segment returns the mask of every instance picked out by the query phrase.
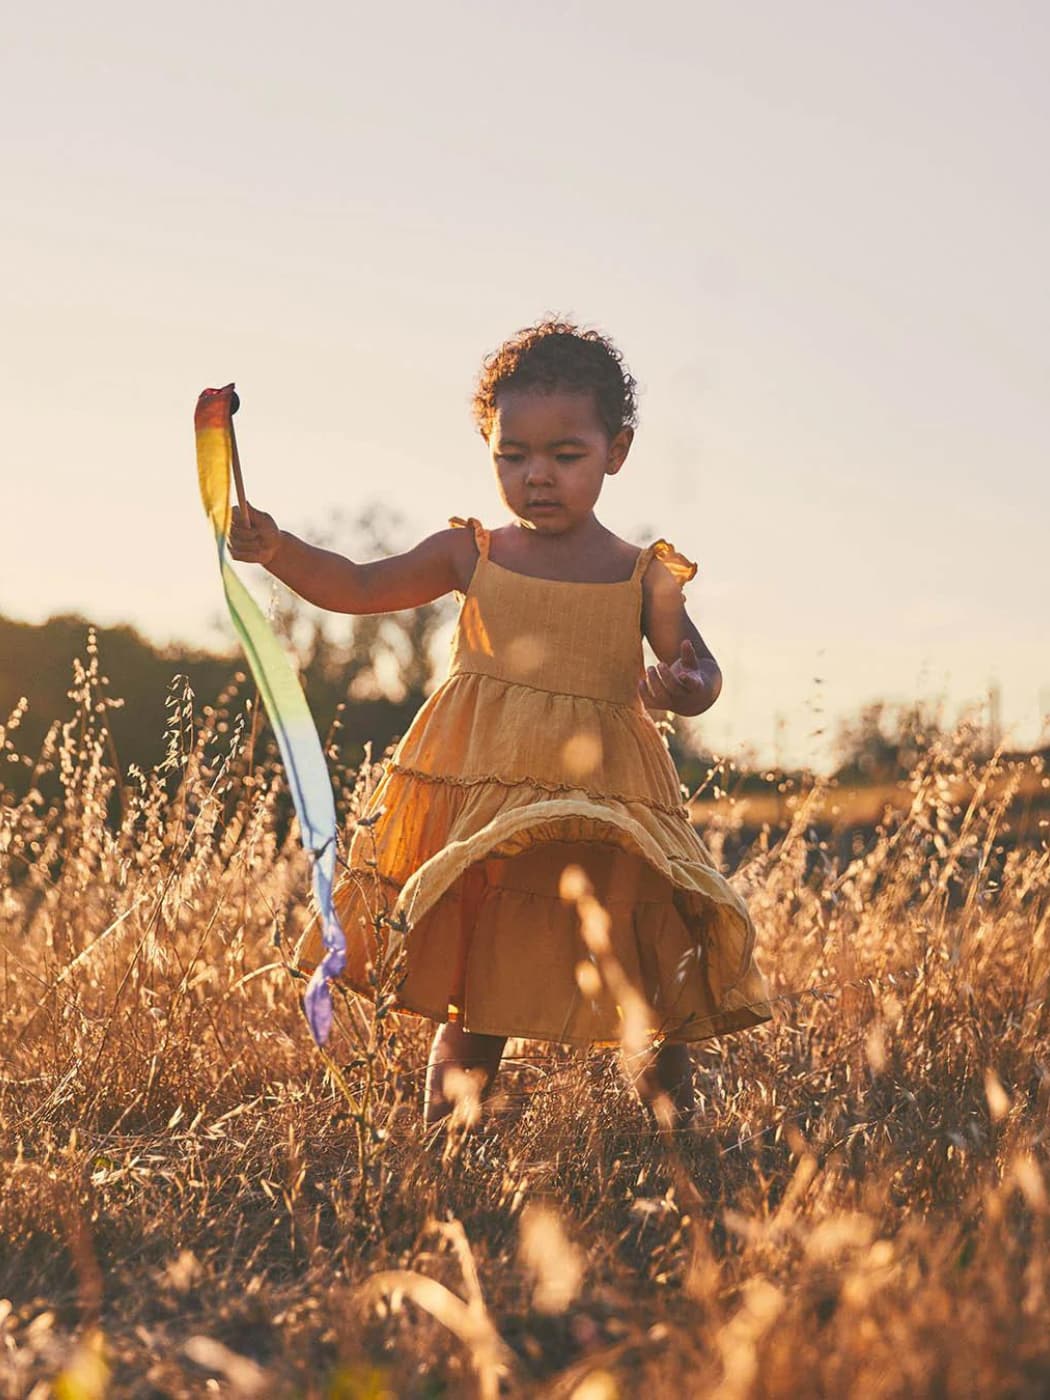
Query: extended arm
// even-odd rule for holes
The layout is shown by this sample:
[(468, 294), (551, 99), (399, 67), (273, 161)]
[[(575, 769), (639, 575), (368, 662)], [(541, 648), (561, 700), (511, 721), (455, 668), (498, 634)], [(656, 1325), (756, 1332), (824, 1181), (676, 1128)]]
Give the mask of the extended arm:
[(289, 532), (281, 530), (271, 516), (251, 505), (251, 527), (245, 524), (235, 506), (229, 535), (230, 551), (237, 560), (260, 563), (309, 603), (332, 611), (357, 614), (392, 612), (419, 606), (447, 593), (467, 586), (476, 553), (469, 531), (450, 529), (432, 535), (405, 553), (362, 565), (339, 554), (309, 544)]
[(659, 660), (657, 665), (649, 667), (639, 686), (639, 693), (647, 706), (689, 716), (700, 715), (714, 704), (721, 692), (722, 678), (719, 666), (687, 612), (681, 589), (671, 573), (657, 561), (647, 570), (643, 583), (643, 631)]

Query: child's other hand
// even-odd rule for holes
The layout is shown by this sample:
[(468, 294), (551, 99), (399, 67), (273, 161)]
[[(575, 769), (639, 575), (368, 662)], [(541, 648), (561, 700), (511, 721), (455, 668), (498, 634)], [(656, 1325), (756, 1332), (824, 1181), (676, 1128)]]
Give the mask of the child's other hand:
[(247, 525), (238, 506), (233, 506), (231, 524), (228, 536), (230, 551), (234, 558), (240, 561), (268, 565), (277, 554), (281, 541), (281, 531), (273, 517), (249, 503), (251, 526)]
[(688, 714), (693, 712), (698, 701), (702, 699), (708, 687), (708, 680), (703, 673), (692, 642), (687, 639), (682, 641), (678, 658), (669, 666), (664, 661), (648, 667), (638, 689), (643, 702), (650, 708)]

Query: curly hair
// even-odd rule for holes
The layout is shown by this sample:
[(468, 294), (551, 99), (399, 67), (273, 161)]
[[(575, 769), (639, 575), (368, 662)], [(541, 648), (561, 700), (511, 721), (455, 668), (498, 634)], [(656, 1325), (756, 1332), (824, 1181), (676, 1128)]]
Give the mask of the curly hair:
[(633, 428), (637, 423), (636, 382), (623, 363), (621, 352), (596, 329), (583, 330), (573, 323), (552, 317), (516, 333), (484, 359), (475, 387), (472, 407), (474, 420), (486, 442), (491, 433), (500, 390), (508, 388), (536, 389), (544, 393), (562, 389), (574, 392), (592, 391), (600, 420), (611, 439), (625, 427)]

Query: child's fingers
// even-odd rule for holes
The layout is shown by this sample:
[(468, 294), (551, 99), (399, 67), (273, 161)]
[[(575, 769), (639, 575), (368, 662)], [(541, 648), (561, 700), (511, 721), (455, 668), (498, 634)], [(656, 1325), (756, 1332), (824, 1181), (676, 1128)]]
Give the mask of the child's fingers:
[(652, 706), (656, 708), (666, 708), (670, 705), (672, 698), (658, 668), (650, 665), (645, 672), (643, 699)]
[(644, 703), (651, 707), (655, 707), (658, 702), (653, 690), (653, 683), (652, 668), (647, 668), (639, 682), (638, 688), (639, 694)]
[(691, 693), (703, 686), (703, 677), (696, 669), (683, 670), (675, 673), (677, 684), (684, 693)]
[(699, 685), (702, 678), (695, 674), (676, 669), (680, 663), (675, 662), (675, 666), (669, 666), (665, 663), (660, 663), (659, 668), (660, 677), (668, 693), (679, 700), (691, 694)]
[(664, 693), (674, 706), (690, 701), (704, 685), (704, 678), (697, 670), (685, 669), (680, 661), (676, 661), (672, 667), (661, 662), (659, 669), (659, 679)]
[(248, 510), (247, 516), (241, 509), (239, 505), (235, 504), (231, 506), (231, 529), (255, 530), (261, 526), (265, 528), (273, 524), (272, 517), (250, 502), (246, 502)]
[(227, 536), (230, 551), (234, 557), (245, 562), (255, 562), (262, 551), (263, 545), (262, 539), (258, 531), (243, 524), (232, 524)]

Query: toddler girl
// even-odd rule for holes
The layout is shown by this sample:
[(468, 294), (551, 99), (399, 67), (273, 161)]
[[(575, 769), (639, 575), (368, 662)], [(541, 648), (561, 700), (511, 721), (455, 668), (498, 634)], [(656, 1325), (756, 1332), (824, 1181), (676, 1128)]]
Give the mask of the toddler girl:
[[(716, 702), (723, 682), (717, 663), (687, 613), (681, 587), (697, 569), (663, 539), (641, 550), (604, 528), (593, 512), (607, 478), (622, 470), (635, 424), (634, 381), (607, 338), (549, 320), (512, 337), (484, 362), (474, 398), (475, 421), (488, 446), (510, 522), (495, 530), (458, 518), (404, 554), (363, 565), (301, 541), (252, 505), (250, 527), (234, 509), (229, 541), (235, 558), (262, 564), (309, 602), (335, 611), (366, 614), (413, 608), (454, 590), (462, 598), (448, 678), (425, 703), (391, 757), (369, 804), (375, 822), (355, 828), (336, 902), (348, 941), (347, 979), (368, 995), (368, 965), (381, 954), (374, 921), (377, 886), (395, 923), (407, 923), (405, 970), (396, 1005), (440, 1022), (428, 1065), (425, 1117), (432, 1124), (451, 1109), (449, 1070), (467, 1071), (489, 1087), (509, 1036), (584, 1045), (619, 1040), (620, 1011), (605, 991), (580, 988), (575, 972), (585, 953), (573, 907), (559, 897), (559, 877), (568, 864), (582, 866), (611, 917), (611, 949), (653, 1009), (656, 1078), (684, 1120), (693, 1110), (688, 1044), (770, 1020), (767, 985), (753, 958), (754, 930), (745, 905), (715, 868), (682, 803), (677, 773), (647, 708), (697, 716)], [(643, 635), (660, 661), (644, 668)]]

